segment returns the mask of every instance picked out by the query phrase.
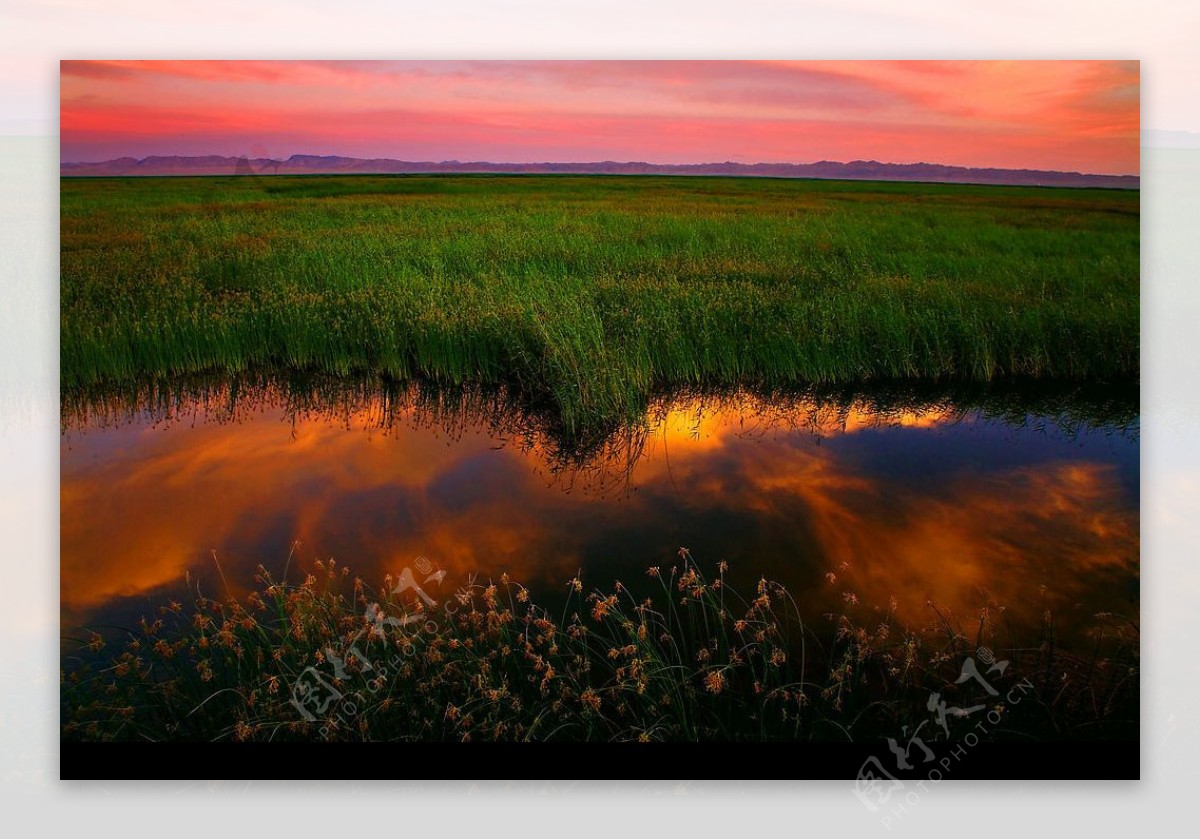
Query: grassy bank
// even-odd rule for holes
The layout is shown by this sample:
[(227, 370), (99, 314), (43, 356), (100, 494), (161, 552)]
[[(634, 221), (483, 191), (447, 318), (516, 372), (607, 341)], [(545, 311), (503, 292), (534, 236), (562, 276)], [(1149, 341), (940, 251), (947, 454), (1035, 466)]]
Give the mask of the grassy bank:
[(208, 371), (235, 372), (269, 366), (512, 385), (553, 407), (569, 429), (639, 415), (654, 389), (671, 386), (829, 384), (879, 379), (984, 381), (999, 377), (1106, 379), (1138, 375), (1139, 196), (1133, 192), (968, 186), (656, 177), (359, 177), (72, 179), (62, 180), (62, 385), (68, 391), (152, 376)]
[[(649, 569), (647, 579), (594, 590), (578, 578), (567, 582), (563, 602), (548, 610), (508, 577), (456, 587), (425, 604), (409, 588), (398, 595), (391, 579), (376, 589), (331, 563), (319, 564), (298, 586), (275, 581), (260, 568), (259, 589), (243, 598), (197, 596), (194, 605), (167, 604), (135, 628), (114, 628), (66, 643), (63, 679), (63, 738), (73, 740), (472, 740), (667, 741), (857, 740), (890, 737), (925, 723), (927, 741), (952, 740), (990, 714), (989, 739), (1135, 738), (1138, 718), (1138, 636), (1136, 624), (1112, 615), (1098, 615), (1091, 648), (1080, 655), (1057, 646), (1051, 617), (1020, 645), (997, 605), (985, 605), (965, 626), (930, 604), (928, 626), (913, 628), (898, 622), (891, 607), (862, 604), (847, 590), (828, 616), (804, 618), (783, 586), (764, 580), (744, 596), (727, 584), (724, 563), (706, 576), (684, 548), (675, 567)], [(931, 723), (929, 700), (934, 692), (950, 707), (973, 709), (977, 718), (949, 719), (944, 732)], [(959, 680), (969, 656), (988, 683)]]

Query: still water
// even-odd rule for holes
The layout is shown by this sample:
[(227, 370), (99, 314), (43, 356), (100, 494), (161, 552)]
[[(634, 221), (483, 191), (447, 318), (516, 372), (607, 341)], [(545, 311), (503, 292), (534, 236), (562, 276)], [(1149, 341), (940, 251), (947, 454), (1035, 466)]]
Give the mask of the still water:
[(653, 405), (644, 425), (572, 448), (500, 399), (365, 388), (333, 399), (279, 387), (222, 385), (178, 396), (104, 401), (64, 412), (61, 446), (61, 602), (64, 633), (82, 626), (130, 626), (168, 600), (187, 596), (186, 576), (208, 596), (248, 593), (258, 564), (292, 581), (329, 557), (374, 583), (424, 557), (447, 572), (447, 585), (509, 574), (549, 601), (579, 572), (589, 585), (642, 584), (649, 566), (671, 567), (684, 546), (702, 567), (728, 561), (733, 582), (749, 587), (763, 575), (786, 584), (812, 623), (848, 603), (894, 611), (907, 624), (929, 624), (934, 608), (968, 628), (984, 606), (1004, 616), (1016, 643), (1036, 635), (1050, 612), (1059, 638), (1082, 640), (1097, 611), (1137, 616), (1139, 561), (1138, 434), (1135, 408), (1108, 413), (1065, 405), (926, 398), (890, 402), (853, 397), (676, 396)]

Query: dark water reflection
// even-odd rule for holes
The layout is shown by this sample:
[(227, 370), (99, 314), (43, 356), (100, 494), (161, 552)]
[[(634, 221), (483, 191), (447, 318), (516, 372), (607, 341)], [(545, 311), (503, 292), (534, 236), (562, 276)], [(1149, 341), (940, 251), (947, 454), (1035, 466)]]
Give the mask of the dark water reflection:
[(370, 581), (398, 572), (420, 555), (437, 562), (453, 582), (508, 573), (551, 600), (579, 569), (592, 585), (640, 584), (649, 565), (671, 566), (681, 545), (703, 564), (725, 559), (745, 585), (764, 575), (785, 582), (814, 621), (850, 598), (896, 612), (914, 625), (930, 620), (930, 601), (969, 625), (982, 605), (1004, 606), (1015, 635), (1031, 632), (1050, 608), (1061, 637), (1081, 636), (1098, 610), (1136, 615), (1139, 553), (1138, 442), (1135, 400), (1044, 395), (678, 395), (652, 406), (645, 426), (569, 441), (501, 395), (362, 385), (330, 392), (314, 385), (225, 382), (173, 392), (146, 392), (66, 406), (61, 447), (61, 589), (63, 626), (132, 623), (169, 597), (180, 597), (188, 571), (210, 595), (223, 590), (211, 555), (215, 550), (230, 588), (245, 593), (259, 562), (280, 575), (295, 541), (290, 578), (330, 556)]

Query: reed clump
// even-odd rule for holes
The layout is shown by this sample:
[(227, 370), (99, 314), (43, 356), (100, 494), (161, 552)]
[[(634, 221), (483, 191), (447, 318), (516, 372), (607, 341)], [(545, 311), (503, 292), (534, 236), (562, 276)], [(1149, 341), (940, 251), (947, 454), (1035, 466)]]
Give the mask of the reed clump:
[(1043, 641), (1027, 648), (1001, 647), (994, 623), (983, 618), (969, 635), (939, 610), (929, 628), (909, 628), (890, 609), (872, 611), (847, 592), (821, 626), (806, 625), (786, 588), (761, 578), (744, 597), (730, 583), (724, 562), (706, 577), (685, 548), (674, 567), (649, 569), (638, 596), (620, 581), (598, 590), (573, 577), (553, 609), (538, 605), (527, 588), (505, 575), (492, 582), (471, 581), (441, 596), (387, 579), (376, 589), (333, 562), (319, 563), (298, 585), (277, 581), (260, 566), (256, 589), (243, 597), (208, 598), (197, 592), (194, 604), (170, 603), (135, 628), (80, 638), (64, 658), (62, 732), (66, 740), (295, 740), (712, 741), (851, 740), (897, 736), (928, 719), (927, 699), (935, 688), (959, 707), (980, 698), (989, 710), (1003, 709), (1004, 701), (954, 682), (964, 661), (988, 644), (1012, 669), (989, 679), (1002, 689), (1029, 684), (992, 737), (1133, 737), (1137, 730), (1137, 626), (1110, 615), (1090, 657), (1074, 657)]

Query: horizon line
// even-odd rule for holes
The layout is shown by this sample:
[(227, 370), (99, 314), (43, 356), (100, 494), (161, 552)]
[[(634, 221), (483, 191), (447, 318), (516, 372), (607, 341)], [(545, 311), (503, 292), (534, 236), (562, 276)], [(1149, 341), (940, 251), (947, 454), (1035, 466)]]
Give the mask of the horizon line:
[(477, 165), (521, 167), (538, 166), (641, 165), (676, 169), (712, 166), (759, 167), (768, 166), (807, 167), (825, 165), (848, 166), (858, 164), (903, 167), (927, 166), (961, 170), (1024, 173), (1047, 173), (1096, 178), (1130, 178), (1140, 180), (1140, 173), (1105, 173), (1076, 170), (996, 166), (972, 166), (924, 160), (906, 163), (865, 158), (846, 160), (823, 159), (815, 161), (764, 161), (746, 162), (727, 159), (690, 163), (664, 163), (647, 160), (618, 160), (614, 159), (513, 161), (480, 159), (466, 160), (454, 159), (426, 160), (386, 157), (363, 157), (351, 155), (311, 153), (301, 152), (284, 157), (210, 154), (174, 155), (153, 154), (142, 157), (126, 155), (100, 160), (60, 160), (59, 166), (94, 166), (129, 160), (141, 165), (150, 160), (197, 160), (213, 158), (252, 162), (258, 161), (283, 164), (298, 158), (376, 162), (437, 166), (466, 166)]

